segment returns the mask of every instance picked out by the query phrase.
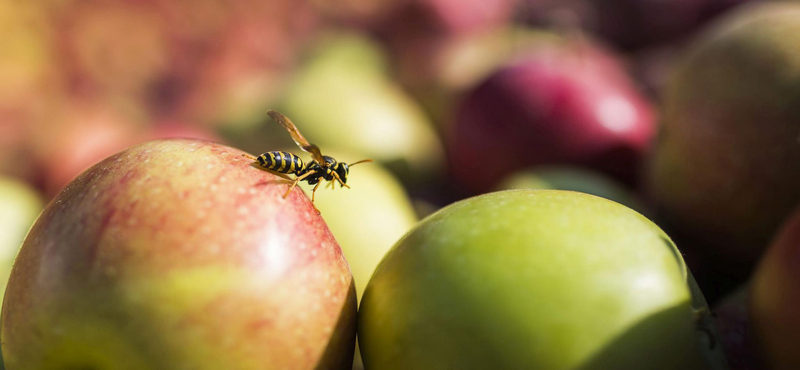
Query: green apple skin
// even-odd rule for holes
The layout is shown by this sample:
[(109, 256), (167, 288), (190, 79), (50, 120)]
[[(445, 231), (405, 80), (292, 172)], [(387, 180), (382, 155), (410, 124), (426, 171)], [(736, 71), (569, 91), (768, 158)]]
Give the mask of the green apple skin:
[[(359, 317), (359, 341), (366, 370), (400, 369), (695, 369), (724, 368), (724, 363), (706, 363), (707, 335), (698, 331), (688, 272), (678, 250), (659, 228), (643, 216), (614, 202), (582, 193), (552, 190), (514, 190), (487, 194), (455, 203), (424, 219), (391, 249), (373, 275), (362, 299)], [(705, 308), (703, 298), (695, 299), (701, 309)]]
[(790, 370), (800, 368), (800, 354), (797, 346), (800, 341), (800, 258), (800, 205), (780, 229), (765, 254), (752, 278), (749, 308), (754, 330), (768, 365), (774, 370)]
[(796, 98), (800, 83), (797, 73), (800, 62), (797, 45), (800, 40), (800, 4), (789, 2), (754, 4), (738, 8), (700, 36), (683, 59), (665, 92), (662, 130), (648, 170), (648, 192), (655, 202), (663, 226), (672, 232), (677, 239), (689, 241), (734, 268), (729, 274), (744, 280), (782, 221), (800, 200), (800, 146), (797, 141), (800, 130), (800, 107)]
[(501, 181), (498, 190), (526, 189), (541, 189), (564, 190), (586, 193), (608, 199), (622, 204), (639, 212), (645, 212), (644, 206), (624, 185), (601, 173), (579, 167), (563, 166), (545, 166), (537, 167), (527, 171), (521, 171), (514, 174)]
[(29, 185), (16, 179), (0, 176), (0, 297), (3, 296), (14, 259), (28, 231), (44, 207), (44, 202), (41, 195)]
[(236, 149), (205, 141), (172, 139), (146, 142), (111, 156), (80, 175), (47, 206), (30, 231), (15, 262), (2, 310), (2, 354), (9, 369), (177, 370), (228, 369), (349, 369), (352, 363), (357, 303), (351, 275), (337, 242), (300, 188), (283, 198), (290, 181), (258, 169)]
[(388, 76), (384, 52), (375, 44), (360, 36), (349, 34), (332, 34), (322, 38), (312, 52), (312, 56), (290, 83), (279, 110), (293, 120), (307, 139), (324, 149), (333, 146), (385, 164), (394, 172), (404, 177), (416, 177), (438, 171), (444, 159), (440, 141), (422, 108)]
[[(321, 187), (317, 192), (315, 204), (340, 246), (349, 264), (353, 277), (358, 297), (362, 296), (368, 282), (379, 262), (390, 248), (419, 221), (406, 190), (398, 179), (378, 163), (368, 163), (355, 166), (351, 169), (347, 178), (347, 183), (350, 189), (343, 189), (337, 185), (334, 191)], [(359, 159), (351, 154), (333, 150), (325, 153), (345, 162), (354, 162)], [(312, 187), (304, 183), (302, 186), (309, 194)]]

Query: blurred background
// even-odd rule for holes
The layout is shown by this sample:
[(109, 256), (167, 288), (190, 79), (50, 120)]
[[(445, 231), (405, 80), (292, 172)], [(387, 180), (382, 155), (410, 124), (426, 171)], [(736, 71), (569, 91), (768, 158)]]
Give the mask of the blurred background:
[[(107, 156), (142, 141), (172, 137), (191, 137), (221, 142), (255, 154), (273, 150), (290, 150), (305, 157), (280, 127), (269, 120), (266, 111), (273, 108), (290, 117), (309, 140), (346, 163), (365, 158), (375, 159), (374, 170), (365, 165), (352, 171), (375, 172), (373, 181), (390, 190), (376, 206), (400, 211), (403, 215), (371, 219), (395, 230), (384, 232), (394, 241), (418, 219), (454, 201), (489, 191), (516, 188), (555, 188), (582, 191), (611, 198), (659, 220), (659, 201), (649, 195), (645, 173), (658, 136), (664, 90), (687, 45), (714, 19), (745, 5), (746, 0), (187, 0), (0, 0), (0, 196), (3, 258), (11, 260), (37, 212), (80, 172)], [(715, 267), (693, 233), (668, 219), (657, 222), (675, 237), (711, 303), (745, 280), (756, 258), (751, 255)], [(334, 229), (334, 212), (322, 213)], [(321, 202), (333, 192), (322, 190), (317, 197)]]

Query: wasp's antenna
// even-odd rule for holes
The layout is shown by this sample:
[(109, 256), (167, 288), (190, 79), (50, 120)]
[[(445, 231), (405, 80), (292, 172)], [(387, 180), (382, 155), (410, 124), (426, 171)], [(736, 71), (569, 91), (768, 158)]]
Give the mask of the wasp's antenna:
[(349, 164), (348, 165), (348, 166), (352, 166), (357, 164), (373, 162), (373, 160), (371, 159), (365, 159)]

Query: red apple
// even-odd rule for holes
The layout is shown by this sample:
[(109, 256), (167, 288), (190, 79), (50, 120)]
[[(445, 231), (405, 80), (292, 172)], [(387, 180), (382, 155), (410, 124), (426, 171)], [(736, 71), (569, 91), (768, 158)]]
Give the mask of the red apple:
[(797, 207), (792, 216), (790, 216), (775, 237), (753, 276), (751, 297), (749, 303), (754, 329), (763, 349), (766, 361), (775, 370), (790, 370), (800, 368), (800, 356), (797, 346), (800, 340), (800, 207)]
[(290, 182), (253, 166), (240, 150), (209, 142), (173, 139), (147, 142), (111, 156), (83, 173), (49, 204), (28, 235), (14, 265), (2, 312), (2, 355), (10, 369), (264, 369), (350, 369), (355, 339), (356, 295), (348, 265), (327, 226), (300, 188), (282, 198)]
[(617, 57), (602, 48), (584, 41), (548, 41), (501, 68), (465, 97), (458, 108), (448, 134), (448, 153), (452, 170), (457, 180), (473, 191), (484, 191), (490, 188), (501, 178), (517, 170), (543, 164), (566, 164), (583, 165), (603, 171), (629, 183), (635, 182), (641, 157), (648, 148), (656, 127), (652, 106), (636, 89)]

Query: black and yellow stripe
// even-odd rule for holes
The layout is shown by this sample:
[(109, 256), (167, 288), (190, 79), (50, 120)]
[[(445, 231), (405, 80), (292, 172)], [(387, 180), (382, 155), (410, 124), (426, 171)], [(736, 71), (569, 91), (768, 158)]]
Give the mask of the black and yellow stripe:
[(260, 166), (268, 170), (280, 173), (291, 174), (297, 174), (303, 172), (305, 165), (299, 157), (291, 153), (280, 151), (272, 151), (264, 153), (257, 157), (257, 160)]

